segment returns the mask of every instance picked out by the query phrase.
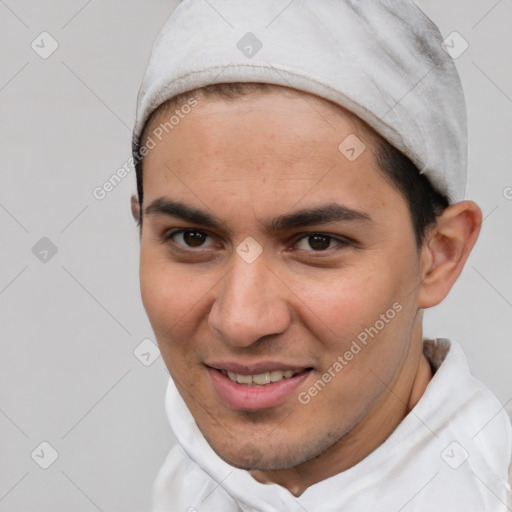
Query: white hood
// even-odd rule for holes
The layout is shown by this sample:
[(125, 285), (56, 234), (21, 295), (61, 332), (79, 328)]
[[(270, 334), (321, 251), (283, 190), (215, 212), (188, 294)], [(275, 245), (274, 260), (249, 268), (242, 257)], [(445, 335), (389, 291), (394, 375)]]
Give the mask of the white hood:
[(487, 388), (471, 376), (465, 356), (460, 346), (453, 341), (439, 339), (425, 342), (425, 352), (437, 370), (420, 401), (382, 445), (354, 467), (309, 487), (298, 499), (280, 485), (259, 483), (246, 471), (232, 467), (216, 455), (201, 433), (170, 378), (166, 396), (166, 408), (170, 423), (179, 444), (172, 448), (156, 480), (154, 490), (154, 512), (179, 512), (284, 511), (299, 512), (346, 511), (397, 512), (426, 511), (431, 512), (506, 511), (510, 501), (508, 473), (512, 449), (511, 423), (501, 404)]

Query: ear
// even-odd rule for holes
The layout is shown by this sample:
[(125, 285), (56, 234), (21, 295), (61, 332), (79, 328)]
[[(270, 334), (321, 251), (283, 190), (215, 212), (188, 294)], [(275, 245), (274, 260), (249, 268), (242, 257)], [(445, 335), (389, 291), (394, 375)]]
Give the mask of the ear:
[(427, 308), (439, 304), (447, 295), (460, 274), (472, 249), (475, 244), (479, 234), (482, 222), (482, 213), (479, 207), (472, 201), (463, 201), (446, 208), (444, 212), (437, 219), (437, 225), (430, 231), (421, 251), (421, 263), (422, 281), (419, 293), (418, 302), (419, 308)]
[(133, 217), (136, 222), (139, 222), (140, 210), (138, 198), (135, 194), (131, 196), (131, 212)]

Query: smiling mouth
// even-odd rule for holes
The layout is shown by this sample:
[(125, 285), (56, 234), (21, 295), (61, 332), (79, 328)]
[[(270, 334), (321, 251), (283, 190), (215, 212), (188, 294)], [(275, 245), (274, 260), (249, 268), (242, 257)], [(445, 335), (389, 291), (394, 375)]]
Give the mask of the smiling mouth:
[(210, 365), (205, 365), (209, 374), (212, 385), (219, 400), (228, 408), (237, 411), (259, 411), (275, 408), (293, 399), (295, 391), (307, 381), (313, 371), (313, 367), (299, 366), (293, 366), (277, 362), (262, 362), (246, 365), (231, 361), (229, 362), (216, 362)]
[(241, 374), (225, 370), (217, 370), (233, 382), (248, 386), (264, 386), (285, 380), (293, 377), (301, 373), (311, 370), (311, 368), (307, 368), (299, 371), (285, 370), (275, 370), (252, 375)]

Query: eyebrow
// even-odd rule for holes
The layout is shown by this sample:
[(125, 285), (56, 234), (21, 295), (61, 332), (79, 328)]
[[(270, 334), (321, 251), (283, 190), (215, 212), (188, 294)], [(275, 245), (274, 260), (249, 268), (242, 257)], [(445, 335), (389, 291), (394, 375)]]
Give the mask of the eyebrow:
[(215, 216), (205, 211), (185, 204), (181, 202), (163, 198), (158, 198), (145, 208), (145, 215), (169, 216), (181, 219), (192, 224), (198, 224), (206, 227), (223, 230), (229, 233), (231, 232), (227, 225)]
[(307, 226), (337, 222), (356, 222), (369, 223), (373, 220), (367, 213), (360, 210), (356, 210), (336, 203), (328, 203), (328, 204), (313, 208), (299, 210), (290, 214), (286, 214), (279, 216), (264, 225), (266, 230), (274, 233)]
[[(326, 224), (336, 222), (348, 222), (369, 223), (373, 221), (365, 211), (357, 210), (335, 203), (329, 203), (318, 207), (307, 209), (303, 209), (290, 213), (284, 214), (263, 223), (264, 229), (270, 233), (277, 233), (297, 228), (320, 224)], [(145, 208), (145, 215), (160, 215), (178, 218), (187, 222), (231, 233), (232, 231), (225, 223), (210, 213), (183, 203), (165, 198), (158, 198)]]

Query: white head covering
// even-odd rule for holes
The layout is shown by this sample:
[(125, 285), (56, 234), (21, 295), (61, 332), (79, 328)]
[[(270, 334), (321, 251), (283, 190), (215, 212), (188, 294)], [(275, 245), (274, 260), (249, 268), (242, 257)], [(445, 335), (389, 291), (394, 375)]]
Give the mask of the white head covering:
[(297, 0), (284, 2), (273, 0), (185, 0), (175, 10), (156, 40), (139, 94), (134, 132), (134, 148), (151, 113), (164, 102), (179, 94), (214, 83), (237, 82), (261, 82), (286, 86), (323, 97), (353, 112), (409, 158), (452, 203), (464, 199), (467, 159), (467, 134), (465, 105), (461, 84), (452, 59), (442, 47), (442, 38), (436, 25), (410, 0)]

